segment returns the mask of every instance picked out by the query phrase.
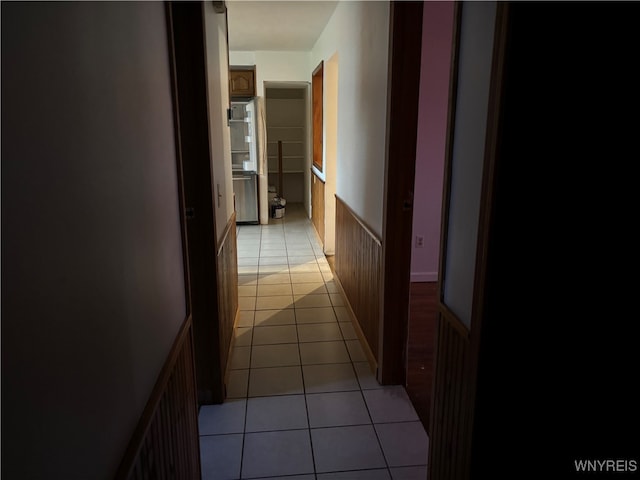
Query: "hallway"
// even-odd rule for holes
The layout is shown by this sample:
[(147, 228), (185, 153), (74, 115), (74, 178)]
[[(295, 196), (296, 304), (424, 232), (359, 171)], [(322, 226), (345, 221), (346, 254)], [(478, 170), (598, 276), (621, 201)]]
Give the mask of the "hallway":
[(237, 326), (228, 382), (227, 400), (221, 405), (201, 406), (199, 416), (202, 480), (261, 478), (300, 480), (323, 479), (426, 479), (427, 435), (402, 386), (380, 387), (372, 373), (330, 269), (314, 230), (301, 205), (287, 205), (285, 218), (263, 225), (238, 226), (239, 288), (240, 318)]

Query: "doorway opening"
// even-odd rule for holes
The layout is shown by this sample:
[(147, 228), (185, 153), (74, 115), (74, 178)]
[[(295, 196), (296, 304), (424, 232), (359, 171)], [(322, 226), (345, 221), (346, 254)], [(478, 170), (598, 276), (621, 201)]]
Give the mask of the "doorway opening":
[(309, 145), (308, 82), (265, 82), (265, 141), (268, 188), (267, 193), (262, 199), (270, 204), (276, 196), (285, 200), (284, 207), (289, 206), (299, 205), (303, 207), (308, 216), (310, 212), (309, 203), (310, 178), (309, 173)]

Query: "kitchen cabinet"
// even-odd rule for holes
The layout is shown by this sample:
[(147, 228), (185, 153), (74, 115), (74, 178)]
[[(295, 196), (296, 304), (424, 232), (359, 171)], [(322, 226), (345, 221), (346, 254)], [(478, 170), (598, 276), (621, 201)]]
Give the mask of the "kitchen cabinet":
[(253, 97), (256, 95), (255, 84), (255, 67), (236, 67), (230, 66), (229, 79), (230, 97)]

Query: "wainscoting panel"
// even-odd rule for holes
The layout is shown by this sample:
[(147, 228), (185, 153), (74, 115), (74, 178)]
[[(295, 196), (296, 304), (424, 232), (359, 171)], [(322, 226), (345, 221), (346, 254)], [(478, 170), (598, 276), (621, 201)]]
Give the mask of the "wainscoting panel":
[(336, 195), (336, 239), (335, 270), (349, 302), (376, 361), (379, 363), (378, 349), (380, 316), (380, 300), (382, 281), (381, 277), (382, 265), (382, 249), (381, 242), (363, 222), (340, 198)]
[(467, 383), (470, 349), (469, 338), (465, 328), (458, 319), (442, 310), (438, 318), (437, 338), (437, 355), (433, 404), (430, 431), (429, 467), (428, 478), (439, 479), (468, 479), (471, 436), (471, 420), (470, 415), (472, 408), (471, 401), (468, 397), (466, 387)]
[(119, 468), (116, 479), (136, 480), (174, 478), (195, 479), (200, 477), (199, 441), (197, 416), (198, 412), (193, 355), (191, 316), (183, 324), (156, 384)]
[(234, 213), (230, 219), (220, 240), (217, 253), (218, 285), (219, 325), (219, 332), (221, 367), (221, 373), (226, 372), (229, 352), (233, 336), (233, 330), (238, 308), (238, 295), (237, 284), (238, 280), (237, 253), (236, 214)]
[(324, 246), (325, 238), (325, 184), (312, 170), (311, 177), (312, 178), (311, 185), (312, 217), (312, 222)]

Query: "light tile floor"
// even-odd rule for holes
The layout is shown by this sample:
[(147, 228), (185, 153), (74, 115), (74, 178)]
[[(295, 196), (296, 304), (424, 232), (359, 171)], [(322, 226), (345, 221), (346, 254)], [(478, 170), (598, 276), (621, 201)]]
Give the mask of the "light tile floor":
[(271, 479), (306, 480), (342, 479), (355, 480), (425, 480), (428, 438), (403, 386), (380, 387), (372, 373), (352, 324), (350, 316), (315, 233), (301, 206), (288, 205), (285, 217), (264, 226), (238, 226), (240, 318), (235, 337), (225, 404), (200, 407), (199, 416), (202, 480)]

